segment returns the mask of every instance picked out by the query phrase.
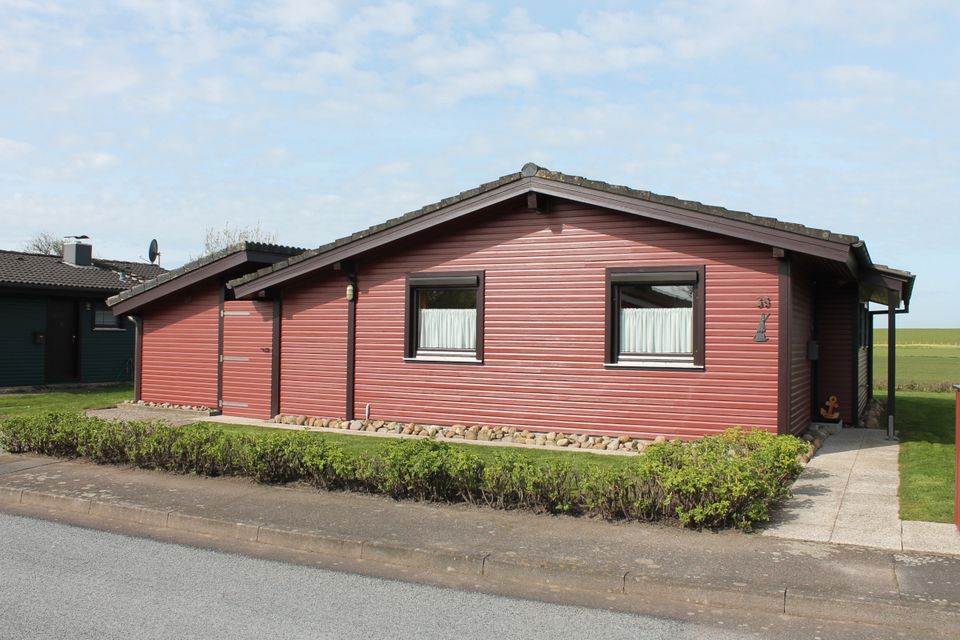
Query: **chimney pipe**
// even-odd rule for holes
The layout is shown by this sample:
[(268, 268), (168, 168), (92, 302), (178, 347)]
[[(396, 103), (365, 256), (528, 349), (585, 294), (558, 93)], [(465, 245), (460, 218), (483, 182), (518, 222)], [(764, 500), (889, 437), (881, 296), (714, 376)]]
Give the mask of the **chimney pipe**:
[(79, 240), (65, 240), (63, 247), (63, 263), (75, 266), (92, 266), (92, 245), (84, 243)]

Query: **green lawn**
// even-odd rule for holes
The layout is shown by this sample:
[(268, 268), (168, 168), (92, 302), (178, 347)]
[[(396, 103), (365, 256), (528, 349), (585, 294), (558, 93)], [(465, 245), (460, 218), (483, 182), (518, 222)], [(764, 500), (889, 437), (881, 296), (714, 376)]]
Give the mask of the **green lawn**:
[[(497, 454), (506, 452), (515, 453), (534, 460), (546, 462), (558, 460), (568, 461), (575, 468), (588, 464), (616, 466), (628, 463), (635, 458), (630, 456), (608, 455), (569, 451), (515, 447), (503, 447), (466, 444), (461, 440), (442, 440), (454, 447), (466, 448), (472, 453), (486, 460), (493, 458)], [(372, 455), (388, 439), (376, 437), (325, 432), (308, 432), (318, 437), (322, 437), (350, 451)], [(228, 432), (249, 434), (257, 436), (272, 433), (279, 430), (267, 427), (206, 422), (201, 424)]]
[[(932, 391), (949, 389), (951, 385), (960, 383), (960, 329), (898, 329), (897, 334), (897, 384), (900, 389)], [(887, 362), (888, 354), (886, 329), (876, 329), (874, 339), (874, 380), (878, 388), (886, 388)]]
[[(900, 433), (900, 517), (905, 520), (921, 520), (935, 522), (953, 522), (954, 513), (955, 461), (955, 427), (954, 423), (955, 397), (954, 393), (943, 393), (908, 391), (898, 391), (897, 396), (897, 427)], [(886, 395), (878, 393), (875, 397), (882, 402), (886, 402)]]
[(0, 416), (14, 416), (31, 415), (54, 411), (79, 411), (90, 409), (111, 407), (125, 400), (133, 400), (133, 388), (131, 384), (100, 387), (90, 387), (59, 391), (17, 394), (0, 394)]

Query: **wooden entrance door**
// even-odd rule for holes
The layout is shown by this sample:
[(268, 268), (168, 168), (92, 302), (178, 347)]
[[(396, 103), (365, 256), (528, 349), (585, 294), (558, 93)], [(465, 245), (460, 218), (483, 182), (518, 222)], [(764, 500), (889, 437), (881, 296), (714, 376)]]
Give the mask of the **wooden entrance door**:
[(271, 418), (272, 378), (273, 301), (226, 301), (224, 308), (222, 399), (222, 411), (223, 415), (267, 419)]
[(47, 298), (47, 313), (45, 347), (45, 382), (50, 383), (60, 383), (74, 381), (78, 378), (77, 356), (78, 346), (78, 318), (76, 301), (56, 298)]

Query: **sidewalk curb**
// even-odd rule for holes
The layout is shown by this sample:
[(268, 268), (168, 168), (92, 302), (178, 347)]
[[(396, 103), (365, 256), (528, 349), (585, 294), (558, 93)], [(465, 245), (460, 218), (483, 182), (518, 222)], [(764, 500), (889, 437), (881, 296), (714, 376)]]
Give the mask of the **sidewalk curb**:
[(799, 617), (864, 623), (960, 634), (960, 611), (914, 602), (901, 601), (827, 598), (787, 586), (782, 589), (752, 591), (685, 582), (632, 572), (593, 569), (570, 563), (521, 558), (512, 553), (465, 553), (457, 550), (416, 548), (379, 541), (366, 541), (335, 537), (306, 531), (222, 520), (129, 504), (108, 502), (12, 487), (0, 486), (0, 504), (32, 506), (149, 526), (205, 535), (336, 557), (445, 573), (456, 573), (484, 578), (491, 581), (542, 585), (548, 588), (583, 592), (617, 594), (642, 600), (658, 598), (704, 606), (789, 615)]

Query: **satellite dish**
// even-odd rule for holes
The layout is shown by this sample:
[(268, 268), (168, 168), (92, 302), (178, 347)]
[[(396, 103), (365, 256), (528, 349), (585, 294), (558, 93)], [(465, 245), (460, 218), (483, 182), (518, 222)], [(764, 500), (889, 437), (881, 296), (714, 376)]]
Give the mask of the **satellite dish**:
[(157, 239), (153, 239), (150, 243), (148, 250), (148, 257), (151, 263), (155, 263), (160, 255)]

